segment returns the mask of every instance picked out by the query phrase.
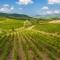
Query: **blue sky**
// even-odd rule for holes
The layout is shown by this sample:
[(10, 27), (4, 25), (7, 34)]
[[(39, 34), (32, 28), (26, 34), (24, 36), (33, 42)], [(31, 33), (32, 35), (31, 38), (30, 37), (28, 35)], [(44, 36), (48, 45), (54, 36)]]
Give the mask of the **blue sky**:
[(0, 0), (0, 12), (7, 13), (14, 13), (25, 14), (34, 16), (35, 15), (40, 15), (53, 14), (60, 14), (60, 0)]

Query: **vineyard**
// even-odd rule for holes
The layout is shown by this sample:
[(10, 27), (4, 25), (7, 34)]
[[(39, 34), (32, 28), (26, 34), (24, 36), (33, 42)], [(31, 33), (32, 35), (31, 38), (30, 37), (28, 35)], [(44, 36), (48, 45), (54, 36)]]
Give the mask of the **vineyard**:
[(59, 29), (60, 24), (52, 24), (41, 22), (43, 23), (36, 23), (32, 24), (34, 23), (30, 21), (19, 20), (7, 19), (3, 18), (6, 20), (1, 20), (0, 18), (0, 60), (60, 60), (60, 27)]

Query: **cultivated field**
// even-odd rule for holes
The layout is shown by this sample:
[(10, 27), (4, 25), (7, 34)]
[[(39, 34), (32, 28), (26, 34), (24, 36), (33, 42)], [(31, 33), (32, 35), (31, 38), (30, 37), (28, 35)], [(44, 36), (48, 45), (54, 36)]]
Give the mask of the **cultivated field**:
[(60, 60), (60, 24), (54, 23), (56, 24), (52, 24), (45, 21), (40, 22), (39, 20), (39, 22), (35, 22), (34, 24), (34, 20), (32, 23), (32, 21), (24, 20), (18, 20), (6, 18), (1, 18), (0, 21), (0, 60)]

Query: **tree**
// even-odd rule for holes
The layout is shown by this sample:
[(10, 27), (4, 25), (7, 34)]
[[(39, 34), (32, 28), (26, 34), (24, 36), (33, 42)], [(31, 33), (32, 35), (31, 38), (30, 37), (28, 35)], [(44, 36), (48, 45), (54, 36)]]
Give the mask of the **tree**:
[(24, 27), (28, 27), (32, 25), (33, 24), (29, 21), (27, 20), (25, 21), (24, 22)]

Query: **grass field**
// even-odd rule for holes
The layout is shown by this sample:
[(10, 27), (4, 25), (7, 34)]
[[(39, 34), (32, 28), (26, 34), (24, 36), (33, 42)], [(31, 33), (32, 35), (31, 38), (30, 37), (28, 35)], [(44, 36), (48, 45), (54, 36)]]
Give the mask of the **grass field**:
[(40, 23), (40, 22), (38, 23), (34, 23), (34, 25), (31, 21), (19, 20), (12, 19), (6, 18), (1, 18), (0, 21), (0, 60), (60, 60), (60, 30), (59, 26), (60, 28), (60, 24), (55, 23), (57, 24), (52, 24), (44, 21)]

